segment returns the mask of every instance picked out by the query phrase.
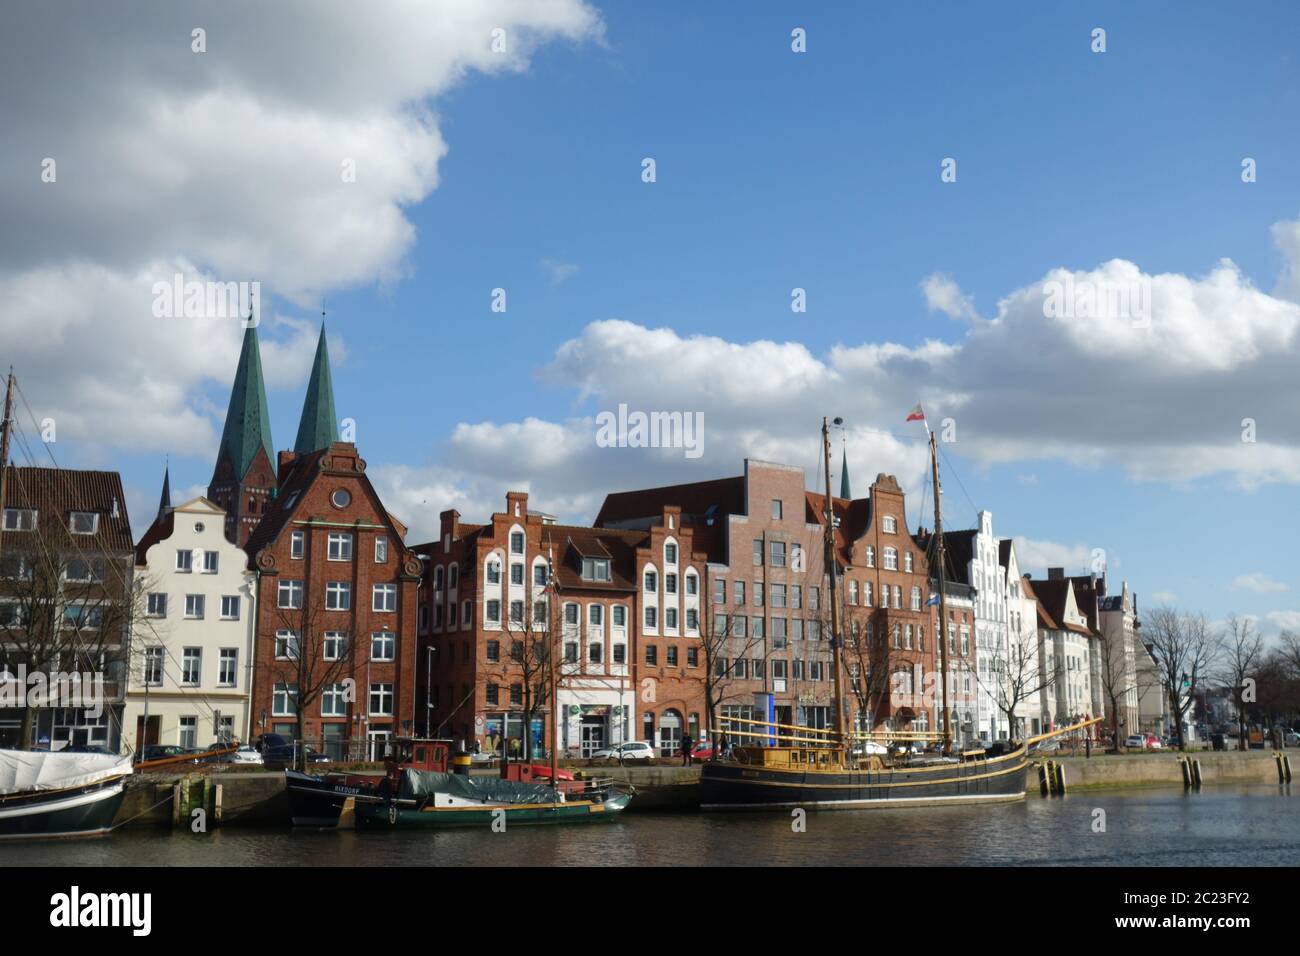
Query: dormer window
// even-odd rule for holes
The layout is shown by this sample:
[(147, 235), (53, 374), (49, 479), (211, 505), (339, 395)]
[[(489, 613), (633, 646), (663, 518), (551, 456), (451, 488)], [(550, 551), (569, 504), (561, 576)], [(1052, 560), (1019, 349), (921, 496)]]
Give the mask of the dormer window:
[(4, 512), (3, 531), (31, 531), (36, 528), (37, 520), (37, 511), (32, 509), (12, 508), (6, 508)]
[(582, 558), (582, 576), (583, 580), (608, 582), (612, 580), (609, 559), (599, 558)]
[(73, 511), (70, 516), (69, 526), (71, 533), (81, 535), (94, 535), (97, 531), (99, 514), (94, 512)]
[(882, 528), (884, 533), (894, 534), (897, 533), (897, 525), (896, 518), (893, 516), (887, 515), (883, 517)]

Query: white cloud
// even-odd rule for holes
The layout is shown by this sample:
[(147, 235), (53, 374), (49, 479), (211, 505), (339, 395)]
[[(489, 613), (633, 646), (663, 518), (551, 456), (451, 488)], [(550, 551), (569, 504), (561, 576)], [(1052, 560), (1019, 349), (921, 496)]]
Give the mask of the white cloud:
[[(0, 40), (0, 88), (24, 93), (6, 98), (5, 135), (0, 138), (0, 223), (0, 344), (32, 401), (57, 419), (61, 437), (185, 455), (210, 453), (224, 410), (193, 397), (205, 383), (231, 381), (241, 332), (237, 321), (153, 318), (150, 288), (180, 272), (188, 278), (261, 282), (264, 320), (270, 293), (307, 310), (329, 290), (400, 279), (416, 233), (404, 211), (438, 187), (438, 163), (448, 151), (433, 104), (469, 74), (524, 71), (537, 45), (555, 39), (600, 40), (599, 14), (581, 0), (392, 0), (355, 7), (290, 0), (274, 4), (170, 3), (137, 18), (89, 0), (53, 8), (28, 2), (8, 11)], [(268, 386), (299, 384), (309, 368), (316, 323), (273, 318), (261, 332)], [(193, 28), (206, 30), (207, 52), (191, 51)], [(56, 162), (55, 182), (40, 179), (45, 156)], [(504, 29), (505, 52), (493, 52), (493, 29)], [(332, 359), (343, 361), (345, 349), (331, 334)]]
[(1176, 605), (1179, 599), (1177, 594), (1167, 591), (1158, 591), (1151, 594), (1150, 598), (1152, 602), (1157, 605)]
[(1263, 619), (1271, 625), (1274, 632), (1287, 631), (1294, 633), (1300, 633), (1300, 610), (1285, 610), (1271, 612), (1264, 615)]
[(540, 265), (547, 274), (552, 285), (558, 285), (577, 274), (581, 270), (578, 265), (549, 257), (545, 257), (540, 260)]
[(978, 318), (971, 296), (965, 295), (955, 281), (945, 274), (936, 272), (928, 276), (920, 283), (928, 308), (932, 311), (938, 311), (953, 319), (970, 320)]
[(1092, 565), (1092, 549), (1085, 545), (1079, 544), (1069, 545), (1052, 541), (1027, 539), (1021, 535), (1013, 538), (1017, 559), (1022, 572), (1030, 572), (1036, 577), (1042, 577), (1048, 567), (1063, 567), (1068, 575), (1075, 575), (1088, 573)]
[(1256, 572), (1238, 576), (1233, 580), (1231, 587), (1235, 590), (1247, 590), (1257, 593), (1280, 593), (1290, 590), (1289, 585), (1274, 579), (1263, 573)]

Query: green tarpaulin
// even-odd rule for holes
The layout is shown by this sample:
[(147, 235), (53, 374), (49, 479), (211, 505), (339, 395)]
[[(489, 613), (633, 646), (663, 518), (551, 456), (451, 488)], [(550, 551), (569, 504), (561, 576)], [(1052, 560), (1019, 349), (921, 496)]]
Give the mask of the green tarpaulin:
[(531, 804), (559, 802), (560, 797), (556, 790), (545, 785), (505, 780), (495, 777), (472, 776), (407, 769), (402, 774), (399, 790), (399, 799), (417, 799), (435, 794), (447, 794), (458, 798), (492, 804)]

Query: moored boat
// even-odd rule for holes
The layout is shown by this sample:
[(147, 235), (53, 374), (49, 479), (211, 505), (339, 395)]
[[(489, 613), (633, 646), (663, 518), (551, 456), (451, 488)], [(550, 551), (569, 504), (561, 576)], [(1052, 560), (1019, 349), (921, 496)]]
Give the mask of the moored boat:
[(125, 780), (132, 772), (130, 760), (116, 755), (27, 751), (0, 750), (0, 840), (38, 839), (103, 835), (109, 831), (124, 798)]

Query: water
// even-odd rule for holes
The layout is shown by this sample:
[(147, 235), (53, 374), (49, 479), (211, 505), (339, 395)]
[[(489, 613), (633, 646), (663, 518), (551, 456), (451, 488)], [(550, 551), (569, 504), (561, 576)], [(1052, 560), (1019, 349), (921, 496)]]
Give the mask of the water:
[[(0, 865), (96, 866), (101, 865), (350, 865), (354, 866), (579, 865), (646, 866), (749, 865), (850, 865), (1293, 866), (1300, 862), (1300, 792), (1265, 786), (1222, 787), (1189, 794), (1166, 790), (1084, 792), (1047, 800), (1031, 794), (1023, 803), (989, 806), (809, 813), (806, 833), (794, 833), (786, 814), (624, 814), (616, 823), (558, 827), (517, 827), (501, 835), (484, 830), (371, 833), (277, 829), (219, 829), (206, 835), (154, 830), (124, 830), (101, 840), (0, 846)], [(1105, 810), (1105, 833), (1093, 833), (1094, 809)]]

